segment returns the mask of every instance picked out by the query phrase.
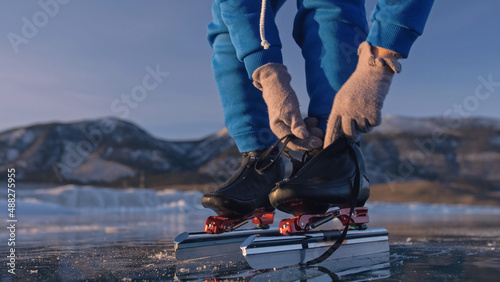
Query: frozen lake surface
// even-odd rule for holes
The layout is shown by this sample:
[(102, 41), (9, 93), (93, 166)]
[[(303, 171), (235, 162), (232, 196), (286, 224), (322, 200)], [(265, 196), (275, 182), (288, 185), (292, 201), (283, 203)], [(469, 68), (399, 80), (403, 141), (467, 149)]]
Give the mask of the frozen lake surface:
[[(128, 281), (132, 279), (175, 280), (236, 279), (258, 281), (290, 281), (299, 280), (328, 281), (337, 279), (348, 280), (371, 280), (380, 279), (400, 281), (496, 281), (500, 275), (500, 208), (443, 205), (369, 203), (371, 227), (383, 227), (389, 230), (390, 253), (377, 259), (377, 263), (367, 263), (363, 261), (337, 261), (320, 267), (302, 268), (295, 267), (261, 272), (254, 271), (242, 261), (229, 261), (222, 257), (179, 262), (175, 259), (173, 239), (177, 234), (186, 231), (200, 231), (207, 216), (214, 214), (199, 206), (200, 192), (190, 192), (138, 190), (116, 190), (88, 187), (64, 186), (50, 189), (19, 189), (17, 193), (16, 254), (16, 275), (9, 274), (6, 267), (8, 251), (7, 242), (9, 235), (7, 228), (0, 229), (0, 238), (4, 247), (0, 247), (0, 275), (3, 281), (47, 280), (113, 280)], [(7, 220), (7, 212), (3, 208), (0, 216)], [(0, 199), (1, 205), (7, 206), (6, 199)], [(278, 213), (278, 220), (287, 215)]]

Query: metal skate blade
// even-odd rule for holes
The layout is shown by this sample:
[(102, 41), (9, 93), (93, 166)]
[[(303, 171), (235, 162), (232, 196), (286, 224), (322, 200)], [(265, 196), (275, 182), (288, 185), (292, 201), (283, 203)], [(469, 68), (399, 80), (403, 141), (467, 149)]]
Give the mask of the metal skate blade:
[(230, 254), (233, 253), (240, 257), (241, 261), (245, 259), (242, 257), (240, 247), (242, 242), (250, 236), (258, 234), (274, 236), (279, 235), (279, 231), (276, 227), (272, 229), (256, 229), (238, 230), (220, 234), (207, 234), (203, 232), (199, 232), (191, 233), (185, 232), (177, 236), (174, 240), (174, 245), (176, 257), (179, 260), (184, 260), (207, 257)]
[[(319, 257), (322, 254), (332, 245), (342, 232), (340, 231), (327, 231), (325, 232), (317, 232), (304, 235), (280, 236), (251, 236), (245, 240), (241, 246), (242, 252), (250, 266), (257, 270), (277, 268), (298, 265)], [(352, 258), (354, 256), (366, 256), (389, 251), (388, 232), (385, 228), (369, 228), (365, 230), (349, 230), (345, 239), (341, 247), (329, 257), (327, 261)]]

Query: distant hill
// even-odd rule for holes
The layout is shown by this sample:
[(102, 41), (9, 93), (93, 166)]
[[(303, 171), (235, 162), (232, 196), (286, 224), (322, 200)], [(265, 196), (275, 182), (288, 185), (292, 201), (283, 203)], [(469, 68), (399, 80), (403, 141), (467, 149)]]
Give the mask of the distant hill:
[[(151, 187), (155, 188), (172, 187), (204, 190), (216, 188), (239, 166), (240, 155), (232, 139), (225, 129), (199, 140), (181, 142), (162, 140), (155, 138), (133, 123), (113, 118), (69, 123), (55, 123), (35, 125), (13, 129), (0, 133), (0, 170), (5, 171), (10, 167), (16, 168), (18, 182), (65, 184), (69, 183), (121, 187)], [(392, 201), (417, 201), (500, 205), (500, 120), (484, 118), (472, 118), (446, 121), (439, 118), (416, 118), (385, 116), (382, 124), (371, 133), (363, 136), (362, 147), (365, 156), (369, 179), (373, 186), (372, 199)]]
[(27, 127), (17, 128), (0, 133), (0, 169), (4, 170), (8, 167), (14, 167), (17, 171), (17, 179), (21, 181), (39, 183), (60, 183), (98, 184), (112, 186), (136, 186), (152, 177), (161, 176), (158, 185), (162, 182), (161, 178), (168, 178), (172, 173), (192, 172), (234, 146), (234, 142), (225, 129), (215, 134), (199, 140), (183, 142), (173, 142), (156, 139), (135, 124), (114, 118), (106, 118), (97, 120), (68, 123), (55, 123), (35, 125)]
[(371, 133), (364, 136), (362, 146), (371, 182), (380, 184), (372, 187), (372, 200), (389, 201), (415, 201), (433, 203), (458, 203), (484, 205), (500, 205), (500, 120), (484, 118), (470, 118), (445, 121), (439, 118), (409, 118), (393, 116), (385, 116), (382, 124)]

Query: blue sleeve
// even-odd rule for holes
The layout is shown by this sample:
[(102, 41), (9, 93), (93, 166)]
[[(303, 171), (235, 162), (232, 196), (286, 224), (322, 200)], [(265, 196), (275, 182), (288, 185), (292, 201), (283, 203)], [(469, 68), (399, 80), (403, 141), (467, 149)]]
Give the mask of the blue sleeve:
[(265, 37), (270, 44), (270, 48), (266, 50), (261, 46), (260, 31), (260, 25), (261, 1), (253, 0), (220, 0), (219, 2), (222, 20), (227, 27), (232, 42), (236, 50), (238, 59), (244, 63), (250, 79), (255, 69), (270, 62), (277, 63), (282, 63), (281, 44), (277, 27), (275, 23), (275, 10), (268, 0), (265, 18)]
[(424, 27), (433, 4), (434, 0), (379, 0), (371, 16), (371, 20), (373, 24), (367, 39), (370, 44), (397, 52), (404, 57), (407, 57), (412, 46), (416, 39), (423, 33)]

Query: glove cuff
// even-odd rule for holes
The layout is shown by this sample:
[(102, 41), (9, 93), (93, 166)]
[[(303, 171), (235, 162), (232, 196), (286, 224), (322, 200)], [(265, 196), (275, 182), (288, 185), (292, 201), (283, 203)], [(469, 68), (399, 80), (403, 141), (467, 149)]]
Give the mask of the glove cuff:
[(371, 44), (365, 41), (360, 44), (358, 50), (359, 60), (362, 61), (366, 60), (369, 65), (374, 66), (384, 67), (385, 69), (389, 68), (393, 73), (400, 73), (402, 68), (400, 63), (396, 59), (384, 57), (375, 57), (370, 49), (372, 48)]
[(263, 85), (268, 81), (272, 83), (280, 82), (282, 84), (289, 84), (291, 80), (291, 76), (289, 74), (285, 65), (278, 63), (268, 63), (262, 66), (261, 66), (254, 71), (252, 75), (253, 85), (258, 89), (262, 91), (263, 89)]

